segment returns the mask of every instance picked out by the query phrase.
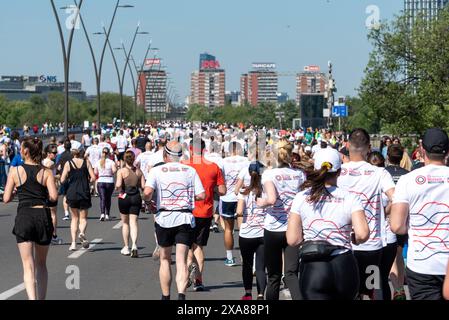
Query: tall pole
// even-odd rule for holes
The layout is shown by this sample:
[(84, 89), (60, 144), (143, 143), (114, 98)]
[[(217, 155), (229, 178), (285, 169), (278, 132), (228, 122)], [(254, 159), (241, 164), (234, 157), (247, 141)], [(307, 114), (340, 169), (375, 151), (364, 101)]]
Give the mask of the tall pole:
[(126, 53), (126, 61), (122, 75), (121, 83), (122, 83), (120, 90), (120, 123), (122, 126), (123, 116), (123, 90), (126, 72), (128, 67), (128, 62), (134, 46), (135, 42), (136, 39), (139, 32), (140, 27), (140, 23), (139, 23), (136, 29), (132, 42), (130, 49), (128, 53), (124, 52)]
[(84, 0), (81, 0), (77, 7), (77, 11), (69, 37), (67, 49), (60, 19), (55, 5), (54, 0), (50, 0), (54, 15), (56, 20), (60, 38), (63, 55), (64, 69), (64, 88), (65, 92), (64, 101), (64, 134), (67, 138), (68, 134), (69, 108), (69, 82), (70, 62), (71, 52), (73, 39), (75, 31), (76, 23)]
[[(94, 65), (96, 82), (97, 98), (97, 124), (98, 128), (101, 128), (101, 79), (104, 59), (107, 46), (107, 39), (109, 39), (116, 16), (118, 9), (120, 6), (120, 0), (117, 0), (111, 22), (107, 31), (105, 31), (106, 35), (106, 39), (103, 46), (98, 67), (97, 62), (96, 56), (94, 52), (92, 44), (85, 24), (83, 19), (81, 15), (80, 16), (81, 24), (83, 28), (84, 33), (86, 37)], [(78, 1), (74, 0), (76, 6)]]

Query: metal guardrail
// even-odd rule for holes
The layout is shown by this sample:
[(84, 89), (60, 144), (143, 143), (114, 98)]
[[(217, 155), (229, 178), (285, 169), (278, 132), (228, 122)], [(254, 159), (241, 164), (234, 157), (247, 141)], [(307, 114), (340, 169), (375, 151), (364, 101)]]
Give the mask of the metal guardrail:
[[(38, 133), (36, 134), (31, 130), (28, 132), (29, 136), (36, 137), (43, 139), (51, 137), (60, 137), (64, 136), (64, 132), (57, 131), (53, 131), (46, 133), (48, 134)], [(72, 134), (79, 134), (83, 132), (83, 128), (81, 127), (76, 127), (69, 129), (69, 133)], [(15, 132), (14, 131), (18, 132), (20, 136), (24, 136), (24, 130), (22, 129), (11, 129), (11, 132)]]

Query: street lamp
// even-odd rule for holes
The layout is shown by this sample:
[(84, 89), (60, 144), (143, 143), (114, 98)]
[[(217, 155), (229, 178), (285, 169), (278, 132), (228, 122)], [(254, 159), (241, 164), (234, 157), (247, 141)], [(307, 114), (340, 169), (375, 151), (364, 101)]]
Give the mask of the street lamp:
[(131, 46), (128, 52), (127, 53), (124, 46), (122, 42), (122, 48), (125, 52), (126, 56), (126, 60), (121, 80), (120, 93), (120, 124), (122, 124), (123, 120), (123, 86), (129, 62), (130, 56), (134, 47), (135, 42), (137, 37), (137, 35), (147, 35), (150, 33), (146, 32), (141, 32), (139, 31), (140, 27), (140, 22), (137, 27), (132, 41)]
[[(97, 60), (93, 48), (86, 26), (83, 19), (80, 14), (80, 19), (86, 39), (88, 43), (89, 48), (92, 58), (95, 71), (96, 84), (97, 96), (97, 125), (100, 130), (101, 128), (101, 79), (103, 67), (104, 58), (106, 50), (107, 44), (109, 40), (113, 25), (115, 21), (116, 15), (119, 8), (134, 8), (134, 5), (120, 5), (120, 0), (117, 0), (111, 22), (107, 31), (101, 32), (96, 32), (92, 35), (99, 35), (103, 34), (107, 36), (106, 37), (101, 53), (99, 64), (97, 64)], [(78, 2), (75, 0), (75, 5)]]
[(56, 21), (60, 38), (61, 45), (63, 57), (64, 71), (64, 128), (64, 133), (67, 138), (68, 134), (68, 126), (69, 94), (69, 81), (70, 61), (72, 45), (75, 29), (75, 25), (79, 15), (83, 2), (83, 0), (80, 0), (80, 2), (76, 9), (76, 16), (72, 23), (72, 27), (70, 31), (68, 43), (67, 48), (66, 45), (65, 39), (61, 23), (54, 0), (50, 0), (53, 11)]

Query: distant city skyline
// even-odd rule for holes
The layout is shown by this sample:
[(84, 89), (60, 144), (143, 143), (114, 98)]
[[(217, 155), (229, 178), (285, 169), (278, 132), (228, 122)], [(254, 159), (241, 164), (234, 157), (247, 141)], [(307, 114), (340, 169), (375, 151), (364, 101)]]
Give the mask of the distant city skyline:
[[(198, 69), (199, 54), (206, 52), (215, 56), (226, 73), (226, 91), (240, 90), (240, 76), (250, 70), (253, 62), (276, 62), (278, 72), (288, 74), (300, 73), (306, 65), (319, 65), (323, 72), (327, 72), (327, 61), (332, 59), (339, 95), (354, 95), (363, 75), (371, 48), (367, 38), (368, 30), (366, 23), (372, 14), (372, 5), (376, 6), (381, 20), (389, 20), (403, 10), (404, 2), (400, 0), (282, 0), (275, 3), (269, 0), (223, 1), (211, 5), (210, 1), (202, 0), (190, 1), (174, 0), (155, 2), (139, 0), (123, 0), (122, 4), (131, 4), (137, 8), (119, 10), (111, 39), (113, 46), (119, 45), (121, 40), (129, 47), (132, 34), (139, 20), (141, 29), (150, 33), (153, 45), (160, 49), (159, 54), (182, 100), (190, 94), (190, 77), (192, 72)], [(0, 75), (54, 75), (63, 80), (63, 70), (61, 52), (55, 20), (48, 2), (27, 0), (20, 0), (12, 2), (3, 1), (0, 5)], [(70, 81), (80, 81), (88, 94), (95, 94), (95, 82), (92, 64), (86, 41), (81, 30), (77, 30), (74, 41)], [(91, 34), (110, 22), (115, 1), (96, 1), (85, 0), (81, 13)], [(105, 62), (102, 91), (119, 91), (110, 55), (108, 51)], [(294, 76), (279, 78), (279, 92), (287, 92), (292, 99), (296, 94), (296, 80)], [(132, 54), (137, 61), (142, 61), (150, 36), (140, 36)], [(92, 35), (92, 40), (98, 55), (104, 38)], [(129, 77), (125, 89), (126, 94), (133, 95), (131, 81)], [(56, 0), (58, 7), (69, 5), (70, 1)], [(122, 52), (117, 52), (118, 61), (123, 67), (124, 59)], [(62, 9), (60, 15), (63, 23), (68, 16)]]

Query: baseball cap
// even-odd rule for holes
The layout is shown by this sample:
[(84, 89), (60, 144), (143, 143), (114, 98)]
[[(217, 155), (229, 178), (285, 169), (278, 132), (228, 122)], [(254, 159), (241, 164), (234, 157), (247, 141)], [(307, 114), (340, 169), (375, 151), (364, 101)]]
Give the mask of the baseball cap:
[(423, 138), (423, 146), (426, 151), (430, 153), (437, 154), (446, 154), (449, 150), (449, 139), (447, 133), (441, 129), (437, 128), (432, 128), (427, 130)]
[(249, 167), (249, 171), (250, 173), (255, 172), (259, 174), (261, 174), (261, 169), (263, 169), (265, 167), (261, 162), (257, 161), (253, 162), (252, 162)]
[(324, 149), (322, 149), (317, 152), (314, 157), (315, 161), (314, 168), (317, 170), (321, 170), (325, 165), (329, 168), (328, 172), (337, 172), (341, 167), (341, 159), (338, 151), (334, 149), (328, 148)]

